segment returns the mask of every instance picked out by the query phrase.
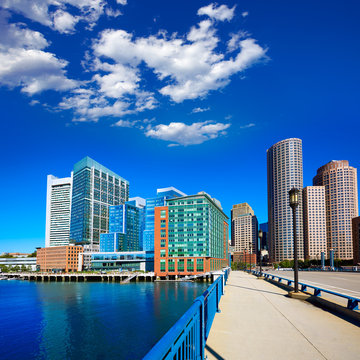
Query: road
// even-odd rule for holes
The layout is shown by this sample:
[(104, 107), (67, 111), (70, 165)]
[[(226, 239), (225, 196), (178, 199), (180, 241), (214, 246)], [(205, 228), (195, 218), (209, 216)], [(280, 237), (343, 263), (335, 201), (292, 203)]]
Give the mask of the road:
[[(360, 273), (335, 272), (305, 271), (299, 271), (299, 282), (303, 282), (308, 284), (320, 287), (337, 292), (356, 297), (360, 297)], [(272, 274), (286, 278), (293, 279), (293, 271), (279, 271), (274, 270), (266, 272)]]

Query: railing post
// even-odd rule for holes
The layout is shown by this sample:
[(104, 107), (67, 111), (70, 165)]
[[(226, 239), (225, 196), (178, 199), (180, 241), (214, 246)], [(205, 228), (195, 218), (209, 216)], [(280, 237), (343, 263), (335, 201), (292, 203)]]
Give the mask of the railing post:
[(202, 296), (198, 299), (201, 301), (200, 312), (200, 351), (198, 360), (203, 360), (205, 357), (205, 337), (206, 327), (205, 320), (204, 307), (205, 309), (204, 302), (204, 296)]

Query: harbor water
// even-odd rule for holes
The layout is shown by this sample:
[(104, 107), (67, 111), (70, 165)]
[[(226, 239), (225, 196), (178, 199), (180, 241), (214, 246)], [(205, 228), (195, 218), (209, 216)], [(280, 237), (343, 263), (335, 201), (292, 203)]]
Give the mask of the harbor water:
[(127, 359), (132, 360), (141, 359), (191, 305), (194, 299), (202, 294), (207, 287), (208, 283), (175, 282), (135, 283), (128, 284), (87, 282), (75, 283), (45, 283), (14, 280), (0, 281), (0, 310), (1, 322), (0, 339), (1, 359), (78, 359)]

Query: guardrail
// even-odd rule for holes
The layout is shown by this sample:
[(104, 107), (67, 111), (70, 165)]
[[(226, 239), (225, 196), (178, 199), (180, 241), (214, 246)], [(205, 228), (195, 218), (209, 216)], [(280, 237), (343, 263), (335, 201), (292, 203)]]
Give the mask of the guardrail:
[[(309, 289), (308, 288), (315, 290), (312, 295), (317, 297), (321, 297), (321, 293), (326, 293), (347, 299), (347, 308), (351, 310), (359, 310), (359, 305), (360, 299), (351, 296), (336, 292), (326, 289), (300, 282), (298, 283), (301, 287), (300, 291), (305, 292)], [(262, 272), (262, 276), (263, 276), (267, 279), (276, 280), (280, 283), (284, 281), (288, 283), (285, 285), (291, 286), (292, 283), (294, 283), (294, 280), (289, 279), (279, 276)], [(252, 270), (252, 273), (257, 276), (260, 276), (260, 272)]]
[(224, 293), (224, 289), (230, 272), (230, 268), (226, 268), (219, 276), (200, 297), (196, 298), (191, 306), (186, 312), (155, 345), (145, 356), (142, 360), (152, 360), (157, 359), (166, 360), (170, 359), (175, 360), (185, 360), (190, 359), (197, 360), (204, 359), (205, 346), (210, 330), (216, 312), (220, 312), (219, 307), (220, 298)]

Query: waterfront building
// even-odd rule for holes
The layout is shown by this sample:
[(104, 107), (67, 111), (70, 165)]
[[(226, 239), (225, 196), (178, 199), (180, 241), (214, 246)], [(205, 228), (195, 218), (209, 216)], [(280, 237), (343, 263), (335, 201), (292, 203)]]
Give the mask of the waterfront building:
[(299, 199), (299, 204), (296, 215), (297, 221), (298, 259), (304, 259), (303, 229), (303, 203), (302, 199), (303, 179), (302, 140), (295, 138), (290, 138), (279, 142), (270, 147), (267, 151), (267, 172), (268, 194), (269, 255), (271, 262), (278, 262), (287, 259), (294, 259), (293, 238), (293, 227), (292, 210), (289, 205), (289, 189), (296, 188), (300, 190)]
[(352, 217), (353, 218), (358, 216), (358, 201), (357, 178), (357, 172), (356, 168), (349, 166), (349, 162), (345, 160), (333, 160), (319, 168), (316, 175), (313, 180), (313, 185), (318, 186), (325, 186), (326, 220), (327, 250), (329, 258), (329, 250), (333, 248), (335, 258), (342, 259), (353, 259)]
[(128, 201), (129, 193), (129, 182), (120, 176), (88, 157), (86, 157), (74, 165), (73, 172), (73, 185), (71, 211), (70, 241), (79, 244), (83, 244), (86, 250), (93, 251), (90, 248), (98, 247), (100, 240), (100, 234), (109, 232), (109, 206), (116, 205), (121, 205)]
[(36, 257), (18, 256), (14, 257), (4, 258), (0, 258), (0, 269), (2, 267), (1, 266), (5, 266), (10, 269), (15, 267), (19, 267), (21, 271), (25, 266), (28, 270), (35, 271), (36, 269), (37, 259)]
[(308, 186), (303, 189), (304, 215), (303, 214), (304, 223), (304, 254), (306, 259), (314, 260), (312, 259), (321, 260), (321, 252), (327, 253), (326, 226), (326, 217), (325, 194), (325, 186)]
[(144, 225), (144, 214), (145, 200), (139, 197), (128, 200), (124, 205), (110, 206), (109, 211), (109, 233), (100, 235), (100, 252), (132, 251), (140, 251), (141, 249)]
[(354, 265), (356, 265), (360, 264), (360, 217), (357, 217), (352, 219), (352, 223), (353, 241), (353, 261)]
[(46, 222), (45, 243), (45, 247), (54, 246), (63, 246), (69, 244), (70, 229), (71, 209), (72, 185), (72, 177), (58, 178), (52, 175), (47, 175), (47, 189), (46, 212)]
[(146, 199), (145, 215), (145, 225), (143, 233), (143, 240), (142, 249), (145, 251), (154, 251), (154, 208), (160, 206), (164, 206), (167, 199), (170, 199), (183, 196), (186, 196), (186, 194), (173, 187), (168, 187), (166, 188), (157, 189), (157, 196), (153, 198)]
[(251, 253), (246, 250), (242, 251), (237, 251), (233, 252), (232, 257), (232, 261), (238, 263), (252, 264), (255, 266), (257, 259), (257, 257), (255, 253)]
[(69, 246), (46, 247), (37, 249), (37, 266), (40, 271), (51, 271), (72, 272), (81, 271), (82, 267), (82, 262), (78, 260), (83, 258), (79, 256), (83, 251), (83, 246), (67, 245)]
[(258, 248), (258, 222), (253, 210), (249, 204), (245, 203), (233, 205), (231, 212), (231, 243), (234, 248), (236, 252), (242, 252), (246, 250), (253, 254), (257, 254)]
[(93, 270), (119, 270), (117, 269), (133, 271), (139, 270), (146, 271), (154, 271), (154, 252), (150, 251), (132, 251), (130, 252), (100, 252), (92, 255), (91, 266)]
[(265, 223), (261, 223), (259, 226), (260, 230), (262, 230), (263, 234), (261, 241), (260, 247), (264, 250), (268, 250), (268, 224), (267, 222)]
[(155, 207), (155, 261), (154, 265), (156, 275), (161, 277), (170, 276), (197, 274), (220, 269), (228, 265), (228, 218), (224, 213), (218, 200), (211, 198), (206, 192), (201, 192), (196, 195), (186, 196), (166, 200), (166, 206)]

